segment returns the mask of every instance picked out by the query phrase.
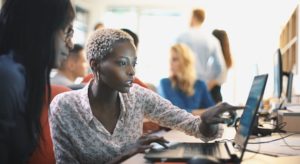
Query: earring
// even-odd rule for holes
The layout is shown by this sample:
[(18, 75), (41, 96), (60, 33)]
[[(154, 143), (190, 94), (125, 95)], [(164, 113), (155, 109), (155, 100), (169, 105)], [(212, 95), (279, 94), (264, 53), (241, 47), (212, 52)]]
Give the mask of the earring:
[(96, 80), (99, 81), (100, 81), (100, 76), (99, 72), (96, 72)]

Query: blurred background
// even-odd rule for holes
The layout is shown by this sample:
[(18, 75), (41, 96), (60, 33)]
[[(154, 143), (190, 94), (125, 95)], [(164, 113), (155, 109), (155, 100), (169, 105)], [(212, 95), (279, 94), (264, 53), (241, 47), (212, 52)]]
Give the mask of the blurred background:
[[(188, 29), (192, 9), (202, 7), (206, 12), (206, 19), (202, 27), (209, 32), (216, 28), (226, 30), (228, 34), (233, 58), (233, 68), (229, 70), (228, 76), (226, 81), (222, 88), (223, 100), (235, 104), (244, 104), (248, 94), (253, 77), (258, 74), (269, 73), (269, 78), (264, 97), (272, 97), (274, 88), (274, 70), (273, 56), (277, 49), (285, 46), (282, 42), (285, 28), (286, 28), (290, 19), (295, 19), (293, 23), (291, 24), (296, 27), (294, 41), (290, 44), (295, 43), (293, 64), (290, 69), (294, 72), (293, 94), (300, 94), (299, 79), (298, 54), (298, 0), (231, 0), (127, 0), (73, 0), (77, 14), (74, 25), (75, 29), (74, 38), (74, 42), (79, 44), (84, 45), (88, 37), (94, 29), (95, 23), (102, 22), (106, 28), (127, 28), (138, 34), (140, 41), (138, 51), (138, 63), (136, 68), (137, 76), (146, 83), (150, 83), (157, 87), (160, 79), (168, 76), (169, 68), (169, 50), (175, 39), (179, 34)], [(295, 18), (293, 18), (293, 13), (296, 13)]]
[[(229, 72), (226, 83), (222, 87), (222, 94), (225, 101), (236, 104), (245, 103), (251, 84), (254, 75), (258, 74), (269, 73), (269, 78), (265, 94), (265, 97), (272, 97), (274, 88), (273, 69), (273, 56), (280, 44), (280, 36), (283, 30), (299, 3), (297, 0), (263, 0), (242, 0), (167, 0), (79, 0), (73, 0), (77, 10), (77, 18), (75, 25), (76, 29), (74, 37), (74, 42), (85, 44), (85, 40), (92, 31), (96, 23), (101, 22), (108, 28), (127, 28), (138, 34), (140, 41), (138, 52), (137, 76), (145, 82), (150, 83), (157, 86), (161, 78), (168, 76), (169, 68), (169, 49), (179, 34), (188, 29), (192, 9), (200, 7), (206, 11), (206, 19), (202, 27), (209, 32), (216, 28), (223, 29), (227, 31), (230, 40), (230, 44), (234, 62), (234, 66)], [(293, 93), (296, 94), (300, 92), (300, 88), (296, 86), (298, 78), (295, 74), (294, 81)]]

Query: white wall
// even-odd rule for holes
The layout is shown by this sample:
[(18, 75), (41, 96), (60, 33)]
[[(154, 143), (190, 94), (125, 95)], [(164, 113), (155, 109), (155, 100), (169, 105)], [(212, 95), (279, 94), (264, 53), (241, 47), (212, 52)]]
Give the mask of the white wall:
[[(219, 0), (161, 0), (100, 0), (76, 0), (76, 2), (84, 4), (91, 10), (90, 28), (99, 20), (103, 20), (104, 12), (107, 7), (118, 6), (132, 6), (140, 8), (151, 8), (176, 9), (185, 13), (186, 21), (181, 22), (187, 26), (191, 9), (197, 7), (201, 7), (205, 9), (207, 14), (207, 18), (203, 28), (209, 29), (220, 28), (226, 29), (230, 38), (231, 46), (234, 59), (234, 66), (229, 75), (227, 82), (223, 87), (224, 97), (226, 101), (237, 103), (243, 102), (247, 96), (249, 91), (253, 76), (257, 73), (269, 73), (269, 78), (266, 90), (265, 97), (271, 97), (273, 90), (273, 65), (272, 56), (279, 44), (279, 35), (282, 27), (288, 19), (294, 9), (300, 0), (292, 0), (288, 1), (284, 0), (247, 0), (249, 1), (229, 0), (225, 1)], [(157, 62), (158, 56), (153, 55), (152, 60), (147, 58), (148, 64), (139, 63), (138, 66), (141, 67), (146, 66), (152, 63), (162, 70), (168, 70), (168, 63), (161, 63)], [(164, 71), (158, 71), (155, 76), (166, 76)], [(149, 76), (138, 71), (140, 77)], [(145, 81), (153, 83), (157, 85), (157, 81)], [(141, 55), (139, 61), (144, 61)], [(155, 79), (157, 78), (148, 77), (147, 79)]]

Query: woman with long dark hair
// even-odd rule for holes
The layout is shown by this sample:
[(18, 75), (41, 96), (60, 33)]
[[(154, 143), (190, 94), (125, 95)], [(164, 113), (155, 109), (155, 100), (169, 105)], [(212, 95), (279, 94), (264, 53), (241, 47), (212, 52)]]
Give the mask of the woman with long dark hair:
[[(226, 67), (226, 71), (223, 72), (224, 76), (223, 74), (224, 79), (226, 79), (228, 70), (232, 67), (232, 57), (230, 49), (229, 39), (227, 34), (225, 30), (214, 29), (212, 33), (219, 41), (221, 46), (222, 52), (224, 59)], [(213, 98), (217, 103), (223, 101), (223, 99), (221, 93), (221, 85), (223, 84), (214, 83), (216, 84), (212, 85), (211, 86), (210, 92)]]
[(40, 129), (40, 115), (45, 98), (49, 98), (50, 89), (49, 80), (50, 69), (59, 65), (61, 60), (66, 57), (73, 46), (72, 40), (73, 32), (72, 23), (75, 16), (74, 10), (70, 0), (6, 0), (0, 12), (0, 98), (1, 96), (0, 105), (0, 163), (26, 163), (30, 155), (38, 144)]

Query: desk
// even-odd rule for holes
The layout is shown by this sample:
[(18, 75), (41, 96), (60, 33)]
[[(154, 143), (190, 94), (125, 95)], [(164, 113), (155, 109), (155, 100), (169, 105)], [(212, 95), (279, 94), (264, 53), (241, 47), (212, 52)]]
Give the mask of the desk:
[[(295, 155), (293, 156), (287, 156), (275, 157), (259, 154), (249, 152), (245, 152), (243, 159), (243, 164), (280, 164), (284, 163), (293, 164), (299, 164), (300, 162), (300, 134), (299, 134), (286, 138), (286, 142), (292, 141), (292, 145), (293, 144), (297, 143), (299, 147), (295, 147), (299, 150), (297, 150)], [(167, 140), (171, 141), (190, 142), (202, 142), (201, 140), (191, 136), (189, 136), (181, 132), (174, 130), (170, 130), (172, 131), (158, 133), (158, 135), (160, 135), (164, 136)], [(123, 164), (138, 164), (149, 163), (148, 161), (144, 159), (144, 154), (138, 154), (134, 156), (123, 162)], [(234, 128), (229, 127), (229, 128), (225, 127), (224, 129), (224, 133), (222, 137), (222, 139), (232, 139), (234, 138), (235, 132)], [(280, 137), (279, 133), (271, 136), (258, 139), (252, 139), (248, 141), (251, 142), (268, 141), (274, 139), (275, 139)], [(280, 149), (282, 145), (277, 143), (278, 144), (273, 144), (276, 142), (272, 142), (268, 145), (269, 144), (260, 144), (260, 150), (264, 150), (266, 145), (267, 146), (271, 145), (274, 146), (270, 149)], [(250, 146), (253, 150), (257, 150), (259, 149), (254, 149), (256, 148), (254, 147), (259, 145), (250, 144), (249, 148)], [(278, 140), (282, 143), (284, 141)], [(287, 134), (285, 134), (281, 136), (285, 136)]]

